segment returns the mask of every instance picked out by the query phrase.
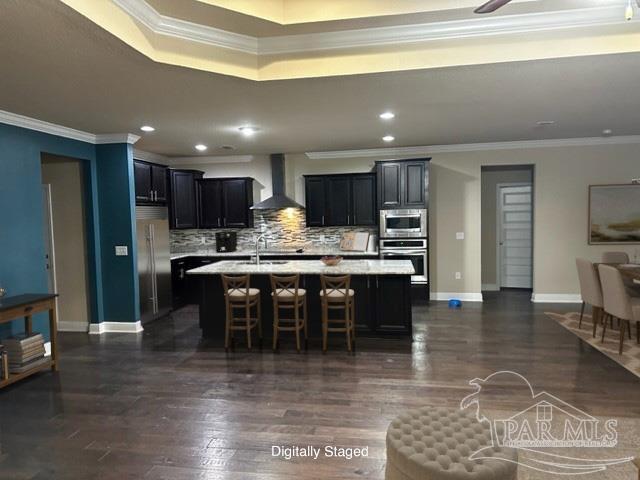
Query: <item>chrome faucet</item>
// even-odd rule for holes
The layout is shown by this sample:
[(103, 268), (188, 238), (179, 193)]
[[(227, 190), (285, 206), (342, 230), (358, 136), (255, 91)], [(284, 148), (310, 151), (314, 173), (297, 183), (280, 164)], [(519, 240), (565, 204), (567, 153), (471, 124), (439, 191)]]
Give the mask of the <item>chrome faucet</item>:
[(259, 252), (260, 241), (263, 240), (265, 244), (265, 249), (268, 247), (267, 240), (264, 233), (259, 235), (256, 239), (255, 244), (255, 248), (256, 256), (255, 254), (256, 261), (256, 265), (260, 265), (260, 250)]

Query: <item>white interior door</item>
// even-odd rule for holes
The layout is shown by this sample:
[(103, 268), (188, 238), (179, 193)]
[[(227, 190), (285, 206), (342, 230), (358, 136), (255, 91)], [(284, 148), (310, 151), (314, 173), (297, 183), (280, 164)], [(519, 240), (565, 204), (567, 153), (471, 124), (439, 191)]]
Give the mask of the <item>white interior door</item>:
[(48, 277), (48, 293), (56, 293), (57, 291), (55, 272), (54, 243), (51, 195), (51, 184), (42, 184), (43, 215), (43, 228), (45, 239), (45, 257), (44, 259)]
[(498, 271), (500, 275), (500, 286), (508, 288), (532, 288), (532, 185), (507, 186), (498, 186), (498, 238), (499, 246), (498, 259), (500, 263)]

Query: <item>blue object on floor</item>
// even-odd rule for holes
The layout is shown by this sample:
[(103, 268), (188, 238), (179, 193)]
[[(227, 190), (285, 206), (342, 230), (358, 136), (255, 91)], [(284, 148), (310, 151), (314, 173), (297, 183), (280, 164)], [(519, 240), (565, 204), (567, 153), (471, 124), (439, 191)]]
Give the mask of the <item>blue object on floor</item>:
[(457, 299), (450, 299), (448, 303), (449, 308), (460, 308), (462, 307), (462, 303), (461, 300)]

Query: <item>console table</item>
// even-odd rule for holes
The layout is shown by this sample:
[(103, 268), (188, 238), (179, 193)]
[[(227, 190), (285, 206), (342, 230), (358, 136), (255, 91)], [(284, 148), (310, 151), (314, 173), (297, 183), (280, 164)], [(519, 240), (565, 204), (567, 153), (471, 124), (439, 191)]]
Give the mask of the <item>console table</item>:
[(48, 311), (49, 317), (50, 338), (51, 346), (51, 354), (50, 361), (40, 365), (28, 371), (17, 374), (9, 374), (9, 372), (5, 372), (5, 377), (0, 379), (0, 389), (33, 374), (50, 368), (54, 371), (58, 371), (57, 354), (57, 331), (56, 300), (57, 294), (25, 294), (16, 296), (0, 298), (0, 324), (6, 323), (20, 319), (24, 319), (26, 334), (32, 333), (32, 316), (37, 313)]

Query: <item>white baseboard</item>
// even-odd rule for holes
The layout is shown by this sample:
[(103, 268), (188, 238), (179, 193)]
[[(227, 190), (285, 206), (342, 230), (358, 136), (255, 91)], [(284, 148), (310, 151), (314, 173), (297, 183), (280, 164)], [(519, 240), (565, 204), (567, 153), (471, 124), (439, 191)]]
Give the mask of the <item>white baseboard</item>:
[(430, 295), (431, 300), (446, 301), (453, 299), (458, 299), (462, 301), (475, 302), (483, 302), (483, 297), (481, 292), (434, 292)]
[(484, 291), (499, 291), (500, 289), (500, 287), (496, 284), (482, 284), (481, 286), (481, 290)]
[(104, 322), (96, 324), (91, 324), (89, 330), (89, 334), (118, 333), (139, 333), (143, 331), (143, 328), (140, 321), (134, 322)]
[(545, 294), (533, 293), (531, 297), (531, 301), (535, 303), (582, 303), (581, 294)]
[(87, 324), (77, 322), (65, 321), (60, 321), (57, 323), (58, 331), (65, 332), (82, 332), (86, 333), (88, 329)]

